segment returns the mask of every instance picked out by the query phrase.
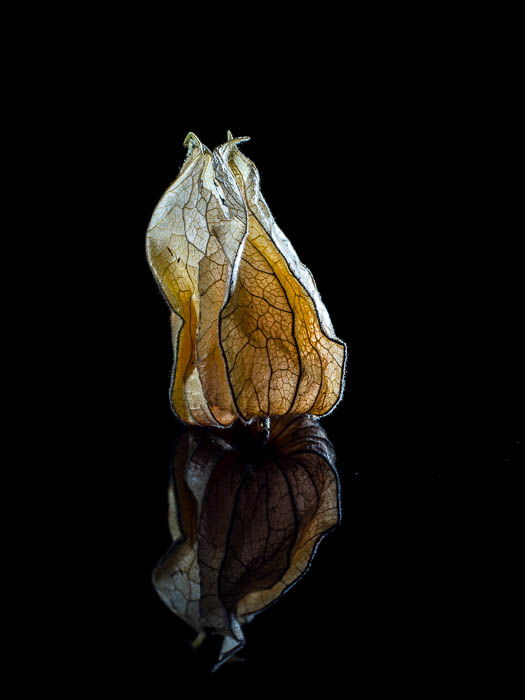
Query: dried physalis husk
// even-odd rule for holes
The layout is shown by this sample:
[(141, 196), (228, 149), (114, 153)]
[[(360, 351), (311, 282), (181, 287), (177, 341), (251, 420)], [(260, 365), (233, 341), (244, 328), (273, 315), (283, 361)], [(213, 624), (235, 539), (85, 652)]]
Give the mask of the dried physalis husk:
[(267, 441), (254, 429), (240, 425), (227, 432), (192, 430), (186, 432), (177, 444), (169, 496), (169, 517), (172, 545), (153, 573), (154, 584), (160, 597), (173, 612), (188, 623), (198, 634), (211, 633), (223, 636), (222, 648), (215, 669), (244, 646), (243, 625), (286, 592), (306, 572), (321, 538), (340, 521), (339, 490), (333, 448), (319, 422), (305, 415), (280, 417), (274, 421)]
[(172, 332), (175, 360), (171, 391), (172, 407), (181, 420), (193, 425), (226, 427), (239, 418), (246, 423), (257, 417), (305, 413), (320, 416), (332, 410), (342, 394), (346, 346), (335, 337), (333, 327), (310, 272), (302, 265), (290, 243), (276, 224), (260, 192), (259, 175), (255, 165), (240, 152), (236, 145), (247, 138), (232, 138), (211, 153), (191, 132), (186, 139), (188, 156), (178, 177), (161, 199), (153, 214), (147, 234), (147, 252), (150, 266), (171, 309)]

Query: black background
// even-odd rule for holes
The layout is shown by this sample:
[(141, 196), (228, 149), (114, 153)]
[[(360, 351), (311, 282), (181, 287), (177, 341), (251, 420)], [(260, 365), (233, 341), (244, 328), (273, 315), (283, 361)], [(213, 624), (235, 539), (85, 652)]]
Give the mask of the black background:
[[(212, 106), (197, 109), (175, 89), (150, 97), (125, 84), (85, 102), (83, 146), (72, 141), (81, 183), (83, 237), (78, 236), (74, 302), (67, 314), (68, 345), (61, 358), (71, 384), (70, 474), (60, 569), (69, 632), (61, 641), (60, 651), (74, 657), (81, 677), (131, 689), (138, 680), (173, 688), (183, 678), (199, 684), (260, 683), (280, 676), (293, 683), (309, 674), (351, 687), (437, 687), (464, 665), (467, 640), (487, 623), (487, 606), (479, 605), (481, 579), (468, 583), (475, 553), (493, 545), (490, 531), (502, 496), (516, 478), (519, 443), (518, 186), (515, 169), (518, 115), (512, 86), (483, 71), (483, 88), (470, 77), (445, 84), (427, 67), (403, 80), (385, 65), (374, 81), (340, 81), (310, 93), (307, 84), (296, 102), (293, 81), (285, 108), (268, 87), (258, 105), (235, 108), (218, 87)], [(205, 671), (214, 648), (193, 653), (187, 643), (194, 634), (165, 607), (150, 585), (151, 570), (169, 544), (166, 501), (170, 454), (182, 428), (171, 413), (168, 396), (172, 357), (167, 309), (147, 265), (144, 250), (146, 228), (154, 207), (182, 164), (184, 136), (192, 129), (210, 149), (225, 140), (227, 130), (253, 138), (241, 147), (260, 170), (262, 191), (278, 223), (313, 274), (339, 337), (348, 343), (349, 357), (345, 399), (322, 423), (336, 448), (343, 500), (343, 524), (321, 544), (311, 571), (290, 593), (246, 628), (245, 663), (224, 666), (211, 680)]]

